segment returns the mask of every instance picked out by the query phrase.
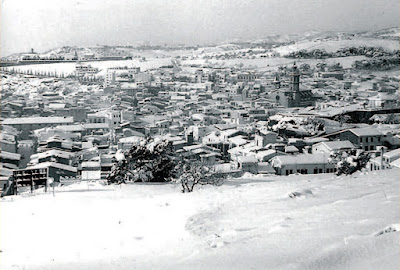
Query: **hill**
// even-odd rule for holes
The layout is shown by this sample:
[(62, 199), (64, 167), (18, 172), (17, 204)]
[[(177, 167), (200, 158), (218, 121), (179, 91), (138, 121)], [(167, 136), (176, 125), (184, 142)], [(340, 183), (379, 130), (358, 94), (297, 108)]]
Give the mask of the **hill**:
[(1, 199), (0, 223), (1, 227), (1, 264), (3, 269), (319, 269), (396, 269), (400, 263), (399, 258), (399, 169), (360, 173), (350, 177), (337, 177), (332, 174), (257, 177), (251, 176), (229, 180), (221, 187), (206, 186), (188, 194), (181, 194), (178, 186), (141, 184), (117, 186), (102, 186), (94, 183), (69, 186), (57, 189), (55, 195), (39, 193), (34, 196), (12, 196)]

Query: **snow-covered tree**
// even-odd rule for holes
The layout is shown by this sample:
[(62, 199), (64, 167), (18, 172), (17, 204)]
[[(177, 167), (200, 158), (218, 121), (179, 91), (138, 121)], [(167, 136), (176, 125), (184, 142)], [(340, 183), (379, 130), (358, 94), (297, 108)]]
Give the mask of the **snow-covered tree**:
[(189, 161), (185, 160), (179, 163), (175, 168), (179, 175), (176, 179), (177, 182), (181, 184), (183, 193), (188, 192), (192, 192), (196, 185), (221, 185), (225, 179), (224, 175), (216, 171), (212, 165), (203, 162), (197, 161)]
[(355, 173), (357, 171), (362, 170), (360, 169), (365, 168), (370, 158), (370, 154), (361, 150), (357, 149), (357, 150), (344, 151), (336, 152), (331, 153), (331, 160), (335, 162), (336, 162), (337, 172), (336, 174), (339, 175), (343, 174), (348, 175)]
[(115, 163), (112, 168), (111, 173), (106, 177), (109, 184), (141, 181), (142, 182), (167, 182), (172, 180), (182, 185), (182, 192), (192, 192), (196, 185), (204, 185), (208, 184), (217, 185), (221, 185), (224, 179), (224, 175), (216, 171), (214, 166), (203, 162), (183, 159), (173, 151), (171, 143), (165, 140), (146, 138), (133, 145), (129, 150), (124, 152), (119, 150), (115, 157)]
[(127, 181), (156, 182), (164, 182), (169, 181), (173, 178), (174, 169), (176, 164), (174, 155), (172, 150), (172, 146), (168, 141), (162, 140), (155, 140), (147, 138), (133, 145), (128, 151), (123, 154), (125, 158), (120, 158), (114, 165), (111, 172), (107, 177), (108, 183), (122, 183)]

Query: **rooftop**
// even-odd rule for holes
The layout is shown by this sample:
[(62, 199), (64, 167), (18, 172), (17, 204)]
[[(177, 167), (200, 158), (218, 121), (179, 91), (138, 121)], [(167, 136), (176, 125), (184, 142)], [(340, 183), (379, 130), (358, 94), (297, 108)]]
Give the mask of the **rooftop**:
[(355, 147), (351, 142), (346, 140), (347, 141), (331, 141), (321, 142), (320, 144), (326, 145), (328, 149), (333, 150), (344, 149), (348, 149), (355, 148)]
[(77, 168), (75, 167), (70, 166), (54, 162), (43, 162), (45, 163), (41, 163), (25, 168), (28, 169), (38, 169), (47, 168), (51, 167), (60, 169), (73, 172), (77, 172)]
[(9, 118), (5, 119), (2, 123), (4, 125), (17, 125), (38, 124), (66, 124), (73, 123), (73, 117), (22, 117), (18, 118)]
[(372, 127), (366, 127), (364, 128), (356, 128), (350, 129), (351, 132), (358, 136), (378, 136), (383, 135), (380, 131)]
[(311, 164), (324, 164), (328, 163), (329, 155), (327, 154), (301, 154), (297, 155), (279, 156), (274, 157), (273, 160), (273, 164), (276, 165), (279, 163), (279, 165), (289, 165), (296, 164), (300, 165)]

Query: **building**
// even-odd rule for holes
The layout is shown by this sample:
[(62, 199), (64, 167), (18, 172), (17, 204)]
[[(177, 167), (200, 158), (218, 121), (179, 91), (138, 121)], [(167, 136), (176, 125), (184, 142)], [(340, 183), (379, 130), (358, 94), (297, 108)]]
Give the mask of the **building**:
[(45, 191), (47, 191), (49, 173), (47, 168), (29, 168), (31, 169), (26, 168), (28, 169), (19, 170), (15, 170), (13, 173), (13, 187), (14, 189), (12, 193), (17, 194), (18, 194), (18, 189), (19, 187), (30, 186), (31, 193), (35, 189), (40, 187), (43, 186), (45, 187)]
[(329, 141), (327, 142), (320, 142), (313, 145), (312, 146), (312, 153), (314, 154), (323, 153), (330, 154), (331, 152), (344, 151), (345, 151), (357, 148), (349, 141)]
[(97, 180), (101, 179), (101, 165), (100, 161), (84, 161), (86, 162), (82, 162), (81, 167), (82, 167), (81, 174), (81, 179), (84, 180)]
[(92, 76), (98, 73), (99, 71), (99, 69), (90, 65), (85, 65), (77, 62), (75, 70), (75, 75), (78, 77), (88, 76)]
[(381, 92), (375, 96), (369, 97), (368, 100), (368, 105), (370, 108), (377, 109), (386, 109), (395, 108), (398, 103), (399, 96)]
[(75, 154), (71, 152), (64, 151), (62, 150), (52, 149), (44, 152), (38, 153), (31, 155), (31, 164), (36, 164), (46, 162), (56, 162), (62, 164), (68, 165), (72, 165), (72, 161), (75, 156)]
[(258, 161), (256, 157), (254, 156), (238, 156), (237, 159), (237, 167), (244, 172), (251, 172), (249, 173), (257, 174), (258, 172)]
[[(77, 173), (77, 169), (78, 168), (67, 165), (55, 162), (42, 162), (44, 163), (39, 163), (35, 165), (27, 167), (25, 170), (25, 173), (29, 174), (31, 170), (38, 169), (46, 169), (47, 171), (47, 177), (49, 177), (53, 178), (55, 182), (59, 182), (60, 181), (60, 177), (76, 177)], [(32, 178), (34, 178), (34, 175), (32, 175)]]
[(18, 118), (8, 118), (3, 121), (1, 125), (7, 125), (11, 126), (15, 128), (19, 131), (21, 131), (21, 134), (19, 136), (20, 139), (27, 139), (31, 131), (42, 128), (47, 127), (62, 125), (69, 125), (74, 123), (73, 117), (22, 117)]
[(276, 143), (278, 134), (277, 133), (265, 130), (260, 130), (262, 131), (257, 131), (255, 135), (255, 142), (256, 146), (260, 147), (264, 147), (268, 144)]
[(383, 145), (383, 140), (384, 134), (372, 127), (368, 127), (364, 128), (356, 128), (343, 131), (339, 135), (339, 141), (349, 141), (356, 146), (366, 151), (375, 150), (377, 146)]
[(288, 108), (295, 107), (306, 107), (314, 105), (314, 100), (313, 95), (311, 90), (300, 89), (300, 73), (295, 63), (293, 64), (292, 70), (289, 74), (289, 88), (282, 88), (278, 77), (276, 77), (274, 81), (275, 89), (269, 94), (270, 98), (276, 102), (277, 104)]
[(336, 172), (336, 164), (329, 161), (329, 154), (321, 153), (323, 154), (302, 154), (296, 155), (276, 156), (271, 159), (271, 165), (275, 170), (277, 175), (288, 175), (296, 173), (304, 174), (308, 174), (331, 173)]

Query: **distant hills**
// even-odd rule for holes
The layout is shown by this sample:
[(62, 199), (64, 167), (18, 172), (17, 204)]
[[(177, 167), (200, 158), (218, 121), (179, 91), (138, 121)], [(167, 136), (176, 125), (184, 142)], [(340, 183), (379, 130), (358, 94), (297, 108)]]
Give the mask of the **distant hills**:
[[(132, 56), (132, 54), (140, 54), (141, 51), (151, 50), (170, 51), (178, 50), (195, 51), (198, 53), (203, 53), (233, 51), (251, 48), (259, 48), (272, 49), (282, 55), (298, 50), (317, 49), (323, 49), (327, 51), (334, 51), (349, 46), (374, 46), (381, 47), (386, 50), (393, 51), (399, 49), (400, 31), (400, 27), (392, 27), (392, 28), (370, 31), (348, 32), (336, 32), (330, 31), (326, 32), (310, 31), (299, 34), (293, 34), (271, 35), (259, 38), (246, 40), (242, 39), (229, 40), (221, 43), (207, 46), (165, 45), (140, 45), (140, 44), (129, 46), (90, 46), (86, 47), (70, 46), (66, 46), (52, 49), (46, 52), (38, 54), (42, 57), (61, 56), (74, 53), (81, 55), (92, 53), (101, 56)], [(4, 58), (8, 59), (18, 58), (24, 53), (16, 53)]]

